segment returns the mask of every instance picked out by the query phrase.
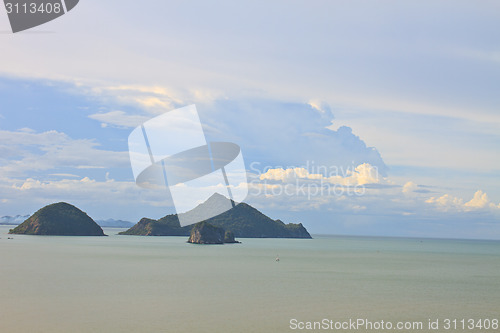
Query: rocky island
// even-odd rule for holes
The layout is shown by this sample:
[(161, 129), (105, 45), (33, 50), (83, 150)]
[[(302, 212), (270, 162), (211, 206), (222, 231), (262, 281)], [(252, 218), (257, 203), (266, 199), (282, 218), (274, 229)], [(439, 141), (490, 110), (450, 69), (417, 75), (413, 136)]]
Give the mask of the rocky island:
[(225, 243), (242, 243), (236, 240), (234, 234), (230, 231), (225, 231), (224, 242)]
[(234, 235), (230, 231), (226, 231), (222, 228), (214, 226), (206, 222), (201, 222), (196, 224), (192, 227), (190, 236), (187, 243), (204, 244), (213, 244), (236, 243), (241, 243), (234, 239)]
[(9, 231), (10, 234), (46, 235), (71, 236), (106, 236), (100, 226), (84, 212), (72, 205), (64, 202), (59, 202), (43, 207), (15, 228)]
[[(292, 223), (286, 224), (279, 220), (274, 220), (265, 215), (253, 207), (245, 203), (239, 203), (233, 208), (221, 214), (206, 220), (210, 225), (221, 228), (232, 233), (233, 237), (252, 238), (312, 238), (306, 229), (301, 223), (295, 224)], [(176, 214), (171, 214), (157, 220), (145, 218), (141, 219), (138, 223), (129, 229), (118, 234), (125, 235), (164, 236), (191, 236), (192, 225), (181, 227), (178, 218)], [(206, 202), (200, 205), (220, 205), (222, 200), (229, 200), (228, 198), (216, 193), (209, 198)]]

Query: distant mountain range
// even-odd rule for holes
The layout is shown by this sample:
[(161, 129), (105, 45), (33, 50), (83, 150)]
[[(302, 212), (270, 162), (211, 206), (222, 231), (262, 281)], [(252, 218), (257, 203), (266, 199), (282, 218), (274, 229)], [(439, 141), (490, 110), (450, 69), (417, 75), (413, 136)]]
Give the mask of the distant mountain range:
[(28, 217), (29, 219), (29, 215), (18, 215), (14, 216), (6, 216), (0, 217), (0, 225), (16, 225), (20, 224), (26, 220)]
[[(286, 224), (279, 220), (273, 220), (248, 204), (240, 203), (233, 208), (219, 215), (205, 220), (207, 223), (233, 233), (235, 237), (250, 238), (312, 238), (306, 229), (301, 223), (295, 224), (292, 223)], [(126, 231), (118, 233), (122, 235), (163, 236), (190, 236), (192, 225), (181, 227), (178, 218), (176, 214), (170, 214), (158, 220), (145, 218), (141, 219), (138, 223)], [(206, 207), (219, 207), (230, 199), (216, 193), (203, 203), (186, 214), (194, 214)]]
[(102, 227), (111, 228), (130, 228), (130, 227), (134, 226), (134, 223), (128, 221), (111, 219), (107, 219), (105, 220), (96, 220), (96, 223)]

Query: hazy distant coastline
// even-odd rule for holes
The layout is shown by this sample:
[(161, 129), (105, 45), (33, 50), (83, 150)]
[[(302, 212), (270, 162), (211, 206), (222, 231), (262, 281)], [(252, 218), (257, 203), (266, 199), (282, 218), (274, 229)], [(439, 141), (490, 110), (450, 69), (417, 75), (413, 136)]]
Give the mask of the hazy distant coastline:
[(15, 216), (4, 216), (0, 217), (0, 225), (18, 225), (25, 221), (31, 215), (17, 215)]
[[(107, 228), (129, 228), (136, 224), (129, 221), (110, 219), (104, 220), (97, 220), (95, 221), (99, 226)], [(20, 224), (30, 217), (30, 215), (18, 215), (14, 216), (4, 216), (0, 217), (0, 225), (18, 225)]]

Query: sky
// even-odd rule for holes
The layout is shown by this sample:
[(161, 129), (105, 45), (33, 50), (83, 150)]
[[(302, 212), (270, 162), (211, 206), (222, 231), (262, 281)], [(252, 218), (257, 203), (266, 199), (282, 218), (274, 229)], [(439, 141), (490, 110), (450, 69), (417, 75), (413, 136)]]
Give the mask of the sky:
[(130, 166), (127, 143), (129, 132), (147, 120), (171, 110), (195, 103), (208, 140), (234, 142), (241, 146), (249, 181), (248, 202), (269, 216), (287, 222), (301, 222), (313, 233), (423, 237), (500, 239), (500, 3), (496, 1), (265, 1), (189, 1), (147, 2), (82, 0), (71, 12), (51, 22), (21, 33), (12, 34), (4, 7), (0, 11), (0, 216), (32, 213), (47, 204), (63, 200), (76, 205), (95, 219), (115, 218), (136, 222), (142, 217), (156, 218), (175, 212), (171, 198), (163, 193), (137, 187)]

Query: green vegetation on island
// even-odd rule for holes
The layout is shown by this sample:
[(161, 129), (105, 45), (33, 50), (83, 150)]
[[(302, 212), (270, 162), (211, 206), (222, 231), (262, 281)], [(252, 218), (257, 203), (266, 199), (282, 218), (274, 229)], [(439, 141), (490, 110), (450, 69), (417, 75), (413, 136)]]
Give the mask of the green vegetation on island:
[(229, 234), (222, 228), (214, 226), (206, 222), (199, 222), (192, 227), (188, 243), (203, 244), (213, 244), (236, 243), (240, 243), (234, 240), (234, 236), (229, 231)]
[(10, 234), (46, 235), (71, 236), (106, 236), (100, 226), (84, 212), (72, 205), (64, 202), (59, 202), (43, 207), (15, 228), (9, 231)]
[[(301, 223), (295, 224), (292, 223), (286, 224), (279, 220), (274, 220), (270, 218), (251, 206), (245, 203), (239, 203), (233, 208), (221, 214), (204, 221), (214, 226), (223, 228), (226, 231), (232, 232), (233, 237), (246, 238), (312, 238), (306, 229)], [(135, 225), (129, 229), (119, 234), (123, 235), (162, 236), (190, 236), (193, 225), (182, 227), (176, 214), (170, 214), (158, 220), (143, 218)], [(219, 194), (213, 194), (203, 205), (215, 205), (219, 204), (221, 200), (230, 200)]]
[(234, 234), (230, 231), (225, 231), (224, 239), (224, 243), (240, 243), (239, 241), (235, 240), (235, 238)]

